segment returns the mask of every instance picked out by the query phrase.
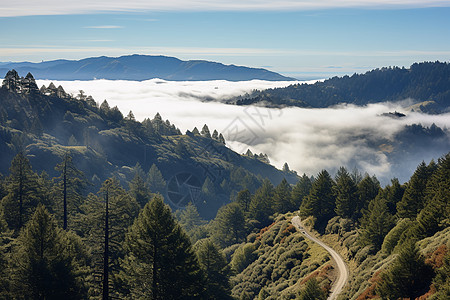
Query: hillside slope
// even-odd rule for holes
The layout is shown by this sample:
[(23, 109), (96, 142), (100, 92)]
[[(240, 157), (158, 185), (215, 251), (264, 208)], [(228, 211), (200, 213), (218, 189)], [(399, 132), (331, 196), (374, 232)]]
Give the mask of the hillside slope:
[(228, 202), (231, 194), (245, 188), (255, 191), (264, 177), (278, 184), (284, 177), (293, 183), (297, 175), (280, 171), (266, 162), (263, 157), (239, 155), (225, 146), (223, 136), (216, 134), (201, 134), (195, 130), (184, 135), (172, 124), (158, 114), (152, 119), (147, 119), (141, 123), (135, 120), (132, 113), (125, 118), (117, 107), (110, 108), (106, 100), (99, 106), (92, 97), (81, 95), (73, 97), (65, 93), (63, 88), (52, 85), (38, 90), (32, 75), (28, 74), (26, 78), (20, 78), (15, 70), (7, 74), (0, 92), (0, 173), (7, 174), (10, 163), (15, 154), (24, 150), (35, 170), (47, 172), (51, 177), (56, 175), (54, 167), (65, 153), (69, 153), (76, 163), (93, 185), (92, 190), (96, 190), (107, 177), (115, 176), (124, 183), (131, 180), (134, 175), (134, 167), (138, 164), (146, 173), (153, 164), (159, 169), (168, 185), (167, 189), (159, 190), (162, 195), (172, 191), (172, 203), (175, 207), (187, 205), (174, 196), (179, 194), (175, 186), (171, 191), (170, 180), (181, 174), (190, 174), (196, 179), (196, 183), (192, 188), (199, 192), (206, 183), (205, 189), (216, 196), (209, 199), (185, 199), (199, 203), (199, 209), (205, 218), (211, 218), (222, 204)]
[(425, 62), (412, 64), (409, 69), (396, 67), (377, 69), (361, 74), (355, 74), (351, 76), (335, 77), (313, 84), (296, 84), (283, 88), (270, 89), (233, 100), (235, 104), (244, 105), (255, 103), (271, 106), (291, 106), (320, 108), (333, 106), (342, 103), (348, 103), (358, 105), (365, 105), (371, 103), (412, 99), (421, 104), (417, 106), (416, 110), (435, 113), (449, 110), (450, 104), (450, 64), (446, 62)]

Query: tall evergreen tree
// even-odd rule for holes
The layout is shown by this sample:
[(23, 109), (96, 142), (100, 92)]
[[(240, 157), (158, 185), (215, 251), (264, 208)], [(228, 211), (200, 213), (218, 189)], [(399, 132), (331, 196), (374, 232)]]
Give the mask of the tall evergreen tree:
[(416, 219), (427, 236), (431, 236), (436, 232), (450, 225), (450, 167), (450, 152), (438, 160), (437, 168), (428, 181), (425, 193), (425, 207), (420, 212)]
[(335, 180), (336, 184), (334, 187), (334, 194), (336, 198), (336, 206), (335, 211), (337, 215), (346, 218), (351, 218), (353, 215), (354, 217), (357, 194), (357, 188), (355, 184), (350, 175), (344, 167), (341, 167), (338, 171)]
[(273, 186), (269, 180), (265, 179), (262, 184), (260, 188), (257, 189), (250, 203), (249, 212), (250, 217), (258, 221), (262, 226), (266, 226), (270, 221), (269, 217), (274, 213), (273, 206), (273, 198), (274, 190)]
[(209, 239), (204, 239), (198, 241), (194, 246), (201, 268), (203, 271), (205, 279), (205, 299), (232, 299), (231, 294), (231, 289), (229, 281), (229, 277), (231, 273), (230, 267), (223, 253), (218, 246)]
[(301, 291), (299, 297), (296, 299), (301, 300), (324, 300), (328, 297), (326, 297), (326, 293), (322, 290), (316, 278), (310, 278), (306, 283), (305, 288)]
[(235, 201), (219, 209), (216, 217), (211, 225), (211, 231), (213, 239), (220, 245), (224, 247), (240, 242), (244, 239), (246, 231), (245, 228), (245, 218), (242, 210), (239, 205)]
[(401, 185), (400, 184), (398, 179), (394, 177), (391, 181), (391, 184), (387, 186), (384, 190), (385, 192), (383, 196), (384, 196), (387, 201), (387, 203), (389, 210), (392, 215), (395, 215), (397, 212), (397, 205), (401, 200), (404, 194), (405, 188)]
[(197, 209), (195, 205), (190, 202), (183, 210), (179, 212), (178, 217), (179, 223), (186, 232), (190, 238), (193, 243), (202, 238), (206, 237), (207, 232), (205, 228), (206, 222), (201, 218)]
[(382, 299), (393, 299), (404, 298), (415, 299), (425, 293), (428, 289), (431, 279), (431, 272), (429, 267), (425, 263), (423, 258), (416, 247), (414, 241), (410, 240), (404, 244), (397, 258), (390, 268), (390, 269), (381, 275), (381, 282), (378, 288), (378, 293), (381, 295)]
[(105, 290), (109, 290), (106, 297), (118, 296), (121, 292), (120, 287), (117, 283), (117, 277), (119, 270), (119, 259), (125, 255), (121, 246), (125, 237), (125, 228), (129, 227), (139, 212), (139, 204), (123, 189), (114, 177), (105, 181), (100, 189), (98, 197), (92, 194), (90, 194), (81, 208), (82, 212), (78, 217), (78, 225), (81, 234), (94, 255), (92, 262), (94, 279), (91, 283), (90, 292), (90, 297), (102, 297)]
[(291, 196), (293, 204), (293, 207), (295, 207), (295, 209), (298, 209), (302, 203), (303, 199), (308, 195), (310, 191), (312, 186), (312, 182), (310, 178), (305, 174), (302, 175), (296, 185), (294, 187), (292, 191), (292, 196)]
[(333, 192), (333, 187), (334, 183), (332, 178), (326, 170), (322, 170), (318, 175), (317, 179), (313, 182), (312, 187), (308, 196), (303, 202), (300, 208), (300, 212), (301, 216), (305, 217), (309, 216), (313, 216), (317, 218), (316, 226), (320, 227), (331, 218), (334, 214), (335, 204), (335, 200)]
[(8, 193), (2, 200), (2, 206), (4, 207), (5, 219), (7, 222), (9, 227), (17, 231), (26, 223), (41, 199), (39, 198), (40, 194), (37, 175), (33, 172), (29, 161), (26, 157), (23, 152), (19, 152), (13, 159), (11, 163), (10, 174), (7, 180), (7, 189)]
[(13, 267), (12, 278), (12, 292), (13, 298), (22, 299), (80, 299), (86, 297), (86, 289), (84, 285), (84, 276), (83, 268), (87, 262), (87, 256), (79, 238), (71, 232), (66, 232), (57, 226), (53, 218), (43, 206), (39, 206), (30, 220), (26, 225), (17, 239), (12, 260)]
[(361, 238), (364, 244), (371, 244), (377, 249), (381, 249), (382, 244), (385, 237), (389, 232), (395, 224), (394, 222), (394, 218), (389, 212), (386, 201), (383, 197), (377, 197), (371, 201), (367, 210), (365, 210), (361, 221)]
[(375, 199), (379, 192), (380, 186), (379, 181), (375, 177), (371, 177), (367, 175), (361, 180), (357, 186), (357, 190), (358, 197), (357, 202), (355, 208), (355, 213), (354, 218), (358, 219), (362, 216), (362, 211), (367, 208), (371, 200)]
[(295, 208), (292, 205), (291, 197), (292, 189), (290, 185), (284, 177), (283, 179), (279, 185), (275, 188), (273, 202), (274, 200), (274, 211), (280, 213), (285, 213)]
[(423, 161), (417, 168), (408, 183), (405, 191), (401, 201), (397, 203), (397, 213), (400, 218), (415, 218), (420, 211), (425, 205), (425, 194), (427, 183), (436, 168), (434, 162), (431, 162), (428, 167)]
[(239, 192), (236, 197), (236, 201), (239, 205), (243, 211), (244, 213), (248, 213), (249, 211), (251, 199), (251, 194), (249, 190), (247, 189), (246, 189)]
[(201, 269), (188, 237), (174, 219), (168, 206), (164, 204), (161, 196), (155, 196), (143, 209), (127, 233), (124, 245), (126, 255), (121, 264), (123, 270), (121, 274), (122, 280), (130, 286), (130, 296), (134, 299), (190, 299), (199, 298), (202, 294), (204, 289)]
[(129, 181), (129, 192), (130, 194), (136, 201), (142, 207), (144, 207), (146, 203), (150, 201), (151, 197), (151, 193), (147, 183), (145, 181), (141, 176), (139, 172), (136, 172), (134, 177), (130, 183)]
[(55, 168), (56, 171), (60, 172), (60, 176), (54, 179), (59, 183), (55, 187), (57, 198), (62, 195), (62, 201), (57, 201), (57, 203), (61, 203), (63, 208), (62, 210), (63, 220), (63, 229), (67, 231), (68, 223), (68, 218), (69, 210), (73, 211), (77, 209), (81, 204), (83, 200), (82, 192), (87, 182), (84, 175), (81, 171), (77, 169), (72, 160), (72, 157), (67, 153), (65, 153), (61, 161)]
[(153, 193), (164, 193), (166, 186), (166, 182), (163, 177), (162, 174), (158, 168), (154, 163), (149, 170), (147, 178), (147, 182), (150, 189)]

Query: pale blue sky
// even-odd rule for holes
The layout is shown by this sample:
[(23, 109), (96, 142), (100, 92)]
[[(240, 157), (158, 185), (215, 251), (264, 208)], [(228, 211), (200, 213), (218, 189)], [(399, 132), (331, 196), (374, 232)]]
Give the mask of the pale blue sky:
[[(281, 2), (258, 0), (254, 1), (226, 2), (218, 0), (209, 2), (180, 0), (157, 3), (161, 6), (147, 7), (146, 1), (134, 0), (127, 2), (130, 7), (122, 7), (115, 1), (99, 1), (97, 6), (84, 5), (85, 0), (80, 0), (77, 7), (66, 6), (55, 0), (42, 0), (38, 9), (31, 6), (36, 4), (30, 0), (18, 0), (0, 8), (0, 61), (36, 61), (56, 59), (77, 59), (99, 55), (114, 56), (138, 53), (143, 54), (176, 56), (181, 59), (201, 59), (217, 61), (224, 63), (266, 68), (290, 76), (301, 78), (313, 78), (361, 72), (383, 66), (407, 66), (417, 61), (450, 61), (450, 1), (428, 1), (426, 5), (414, 0), (399, 0), (395, 6), (374, 4), (369, 1), (285, 1)], [(247, 7), (239, 3), (249, 3)]]

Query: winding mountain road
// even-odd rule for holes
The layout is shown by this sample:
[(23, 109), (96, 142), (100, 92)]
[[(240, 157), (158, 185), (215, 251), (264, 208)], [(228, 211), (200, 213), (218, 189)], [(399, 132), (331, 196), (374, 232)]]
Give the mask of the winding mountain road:
[(336, 263), (339, 273), (338, 279), (336, 280), (331, 289), (331, 293), (328, 298), (328, 300), (335, 300), (342, 290), (348, 280), (348, 270), (347, 266), (340, 255), (330, 247), (321, 241), (314, 237), (309, 234), (304, 228), (301, 223), (300, 217), (296, 216), (292, 218), (292, 224), (306, 237), (312, 241), (318, 244), (322, 247), (328, 252), (329, 252), (332, 257)]

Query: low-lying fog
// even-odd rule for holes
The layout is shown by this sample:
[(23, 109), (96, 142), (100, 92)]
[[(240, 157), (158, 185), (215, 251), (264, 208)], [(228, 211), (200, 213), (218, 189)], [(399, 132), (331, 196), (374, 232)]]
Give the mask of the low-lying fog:
[[(370, 142), (382, 138), (391, 138), (407, 124), (419, 123), (427, 127), (433, 123), (442, 128), (450, 128), (450, 113), (443, 115), (430, 115), (408, 111), (407, 117), (399, 119), (378, 116), (383, 113), (395, 111), (404, 111), (412, 102), (374, 104), (363, 107), (345, 105), (324, 109), (310, 109), (294, 108), (272, 109), (251, 106), (246, 107), (227, 105), (217, 101), (200, 101), (204, 100), (222, 100), (258, 89), (287, 86), (293, 82), (248, 81), (244, 82), (212, 81), (194, 82), (172, 82), (156, 79), (141, 82), (97, 80), (93, 81), (53, 81), (56, 86), (62, 85), (66, 91), (75, 95), (82, 89), (100, 103), (106, 99), (111, 107), (117, 105), (125, 117), (131, 109), (138, 121), (148, 117), (153, 118), (157, 112), (174, 124), (184, 133), (187, 129), (192, 130), (195, 126), (200, 130), (206, 122), (211, 132), (215, 129), (223, 133), (229, 147), (241, 154), (249, 149), (254, 153), (267, 153), (272, 164), (279, 168), (286, 162), (299, 173), (314, 175), (324, 168), (332, 173), (340, 166), (345, 166), (350, 170), (356, 167), (362, 172), (374, 174), (385, 183), (391, 176), (392, 168), (385, 154), (377, 147), (370, 146)], [(409, 160), (413, 164), (405, 177), (400, 181), (406, 181), (421, 159), (428, 160), (432, 157), (417, 157)], [(48, 85), (50, 81), (39, 80), (38, 85)]]

